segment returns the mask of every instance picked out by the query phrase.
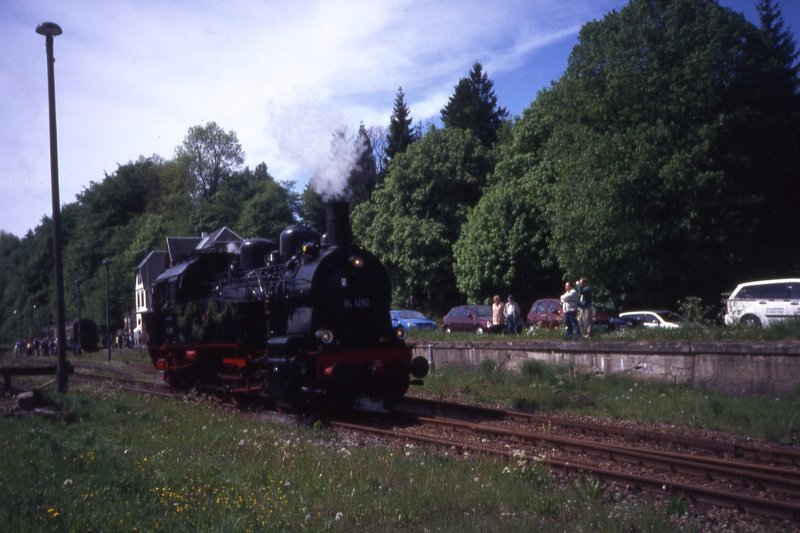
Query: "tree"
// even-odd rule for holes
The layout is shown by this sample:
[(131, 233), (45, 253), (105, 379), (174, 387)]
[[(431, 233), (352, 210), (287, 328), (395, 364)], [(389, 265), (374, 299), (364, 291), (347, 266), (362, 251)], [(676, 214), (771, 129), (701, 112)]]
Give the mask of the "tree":
[[(798, 54), (792, 33), (785, 28), (781, 10), (770, 0), (759, 0), (757, 7), (760, 19), (760, 32), (765, 44), (764, 57), (757, 60), (760, 73), (758, 90), (761, 94), (760, 129), (749, 131), (750, 135), (743, 141), (755, 144), (759, 158), (753, 161), (753, 165), (766, 179), (765, 187), (773, 192), (772, 199), (776, 204), (774, 208), (764, 213), (766, 224), (775, 227), (785, 226), (791, 213), (796, 212), (797, 198), (800, 198), (800, 159), (793, 148), (800, 145), (800, 103), (798, 71)], [(781, 265), (787, 269), (800, 267), (800, 251), (797, 246), (787, 245), (780, 230), (767, 235), (770, 249), (779, 253), (767, 261), (776, 266)], [(793, 249), (795, 253), (786, 253), (788, 249)]]
[[(471, 211), (453, 248), (454, 263), (453, 267), (459, 291), (471, 302), (480, 302), (492, 294), (513, 292), (520, 301), (532, 296), (558, 290), (560, 277), (547, 244), (547, 226), (542, 219), (542, 208), (536, 203), (537, 189), (535, 179), (524, 179), (514, 184), (509, 179), (489, 188)], [(495, 180), (506, 175), (501, 168), (495, 171)]]
[(19, 279), (18, 264), (22, 259), (19, 255), (21, 244), (20, 239), (14, 235), (0, 230), (0, 323), (3, 327), (0, 331), (0, 342), (21, 338), (24, 334), (24, 320), (25, 310), (20, 304), (23, 294), (19, 283), (14, 282)]
[(314, 191), (312, 184), (309, 181), (301, 194), (298, 211), (301, 222), (323, 233), (326, 228), (326, 216), (325, 207), (321, 195)]
[[(791, 147), (798, 127), (790, 83), (776, 87), (769, 82), (776, 72), (795, 80), (784, 54), (769, 46), (761, 31), (739, 15), (712, 2), (685, 0), (632, 0), (627, 6), (583, 27), (563, 77), (540, 95), (516, 126), (510, 153), (518, 158), (529, 157), (529, 164), (512, 167), (515, 188), (533, 180), (531, 193), (545, 223), (547, 244), (567, 278), (591, 277), (598, 292), (606, 291), (616, 304), (669, 305), (686, 295), (699, 295), (711, 302), (740, 279), (775, 268), (788, 269), (799, 237), (779, 231), (792, 218), (786, 198), (796, 198), (796, 180), (787, 179), (770, 161), (782, 161), (788, 169), (797, 169), (799, 153)], [(786, 134), (782, 138), (768, 132), (773, 127)], [(778, 110), (773, 105), (777, 101), (789, 102)], [(782, 67), (776, 68), (777, 57), (783, 57)]]
[(553, 131), (553, 117), (550, 111), (552, 93), (544, 92), (524, 111), (522, 120), (503, 128), (504, 141), (495, 147), (499, 160), (494, 170), (487, 178), (487, 186), (478, 204), (471, 210), (454, 247), (454, 268), (458, 289), (472, 301), (482, 301), (491, 294), (513, 291), (519, 301), (539, 295), (546, 294), (559, 288), (560, 274), (557, 261), (551, 251), (551, 225), (546, 215), (547, 201), (544, 192), (548, 187), (551, 175), (541, 163), (544, 149)]
[(470, 209), (480, 197), (491, 162), (485, 149), (467, 132), (460, 130), (433, 130), (403, 153), (396, 156), (385, 180), (368, 201), (356, 207), (352, 216), (354, 235), (386, 264), (392, 280), (395, 303), (405, 305), (423, 306), (440, 311), (456, 297), (455, 280), (452, 269), (452, 246)]
[(355, 142), (361, 149), (354, 167), (348, 178), (347, 191), (347, 196), (352, 207), (361, 203), (367, 200), (377, 184), (378, 180), (377, 169), (370, 137), (366, 128), (361, 123)]
[[(286, 227), (294, 222), (293, 206), (296, 202), (294, 193), (292, 193), (293, 183), (280, 184), (268, 173), (266, 164), (260, 163), (252, 174), (252, 191), (243, 202), (237, 225), (237, 229), (243, 237), (263, 236), (274, 240), (277, 245), (280, 234)], [(245, 174), (250, 174), (249, 169), (245, 169)]]
[(441, 118), (445, 127), (466, 129), (472, 132), (484, 146), (491, 147), (497, 139), (498, 131), (502, 124), (509, 117), (506, 108), (497, 107), (497, 100), (493, 88), (493, 83), (482, 69), (482, 64), (475, 62), (467, 78), (461, 78), (455, 88), (454, 94), (450, 97), (447, 104), (441, 111)]
[(372, 126), (367, 129), (369, 142), (372, 147), (373, 155), (377, 172), (377, 176), (379, 183), (385, 175), (385, 167), (387, 158), (386, 151), (388, 147), (388, 142), (387, 138), (388, 132), (388, 128), (381, 126)]
[(75, 293), (72, 283), (77, 278), (85, 280), (81, 286), (84, 300), (83, 316), (94, 320), (99, 324), (105, 324), (105, 270), (100, 263), (105, 259), (111, 260), (110, 273), (110, 301), (112, 328), (121, 327), (123, 312), (132, 307), (131, 297), (133, 281), (133, 269), (146, 253), (155, 248), (163, 249), (165, 235), (187, 235), (189, 227), (188, 192), (175, 162), (167, 162), (155, 156), (120, 165), (114, 173), (108, 175), (99, 183), (93, 182), (79, 194), (75, 203), (66, 205), (62, 210), (62, 220), (73, 220), (63, 226), (72, 228), (64, 240), (64, 270), (67, 287), (65, 294), (68, 315), (76, 310)]
[(238, 232), (238, 223), (244, 204), (254, 193), (255, 185), (249, 177), (235, 172), (223, 181), (213, 200), (193, 205), (191, 212), (191, 234), (198, 235), (204, 232), (211, 232), (221, 227), (226, 226)]
[(408, 107), (405, 101), (405, 94), (401, 86), (399, 87), (396, 96), (392, 115), (390, 119), (390, 123), (385, 152), (386, 161), (383, 166), (388, 166), (388, 162), (392, 160), (396, 155), (405, 151), (416, 140), (413, 131), (413, 121)]
[[(779, 7), (770, 0), (759, 0), (756, 6), (760, 21), (760, 29), (768, 50), (772, 52), (771, 59), (774, 63), (775, 73), (778, 78), (783, 80), (782, 85), (789, 85), (789, 92), (798, 93), (798, 71), (800, 67), (797, 62), (798, 56), (795, 42), (791, 32), (785, 28), (782, 12)], [(787, 92), (787, 88), (783, 86), (783, 91)]]
[(183, 164), (188, 177), (193, 181), (195, 197), (210, 202), (218, 192), (221, 182), (240, 166), (244, 163), (245, 155), (238, 141), (236, 134), (232, 130), (227, 133), (214, 122), (210, 122), (203, 126), (195, 126), (190, 128), (182, 144), (175, 151), (176, 158)]

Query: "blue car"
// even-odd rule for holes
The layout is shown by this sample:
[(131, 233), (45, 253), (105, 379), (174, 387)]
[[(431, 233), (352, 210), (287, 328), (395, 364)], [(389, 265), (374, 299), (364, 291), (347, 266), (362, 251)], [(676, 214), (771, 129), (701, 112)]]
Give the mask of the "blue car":
[(420, 312), (412, 310), (391, 310), (390, 313), (393, 328), (402, 327), (407, 330), (414, 329), (421, 329), (436, 330), (438, 326), (434, 321), (426, 317)]

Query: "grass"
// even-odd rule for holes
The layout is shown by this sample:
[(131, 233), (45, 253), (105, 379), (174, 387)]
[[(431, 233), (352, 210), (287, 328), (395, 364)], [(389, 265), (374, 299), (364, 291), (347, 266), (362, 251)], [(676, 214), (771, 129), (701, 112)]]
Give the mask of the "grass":
[[(202, 399), (170, 400), (111, 390), (95, 390), (71, 381), (69, 394), (53, 397), (64, 409), (51, 416), (32, 414), (0, 421), (0, 480), (0, 521), (9, 531), (385, 531), (672, 531), (704, 528), (686, 517), (687, 502), (674, 498), (657, 503), (607, 490), (591, 479), (556, 479), (538, 464), (519, 460), (509, 462), (430, 451), (411, 445), (385, 445), (354, 440), (320, 427), (289, 427), (230, 412)], [(800, 440), (800, 395), (743, 399), (681, 386), (617, 377), (574, 376), (569, 368), (556, 368), (537, 361), (527, 361), (519, 374), (499, 371), (493, 361), (484, 361), (477, 367), (442, 366), (426, 379), (425, 392), (437, 396), (506, 405), (520, 409), (583, 414), (721, 430), (732, 434), (795, 444)], [(113, 350), (110, 364), (104, 351), (69, 359), (107, 365), (110, 370), (126, 370), (150, 361), (140, 350)]]
[(0, 464), (0, 522), (10, 531), (466, 531), (672, 531), (686, 528), (685, 506), (666, 501), (656, 504), (622, 498), (590, 480), (573, 479), (559, 483), (540, 465), (519, 460), (512, 463), (432, 452), (410, 445), (365, 445), (319, 427), (288, 427), (242, 416), (200, 400), (182, 402), (110, 390), (85, 389), (78, 385), (66, 395), (55, 398), (70, 415), (30, 415), (4, 420), (0, 426), (0, 441), (4, 459)]
[(461, 399), (503, 405), (521, 410), (573, 413), (652, 423), (673, 424), (692, 428), (718, 430), (740, 436), (758, 438), (786, 444), (800, 444), (800, 391), (792, 395), (744, 398), (655, 381), (641, 380), (623, 376), (597, 376), (573, 373), (569, 367), (556, 368), (539, 361), (526, 361), (520, 373), (498, 371), (493, 361), (484, 359), (477, 369), (454, 365), (441, 366), (425, 380), (424, 392), (437, 397)]

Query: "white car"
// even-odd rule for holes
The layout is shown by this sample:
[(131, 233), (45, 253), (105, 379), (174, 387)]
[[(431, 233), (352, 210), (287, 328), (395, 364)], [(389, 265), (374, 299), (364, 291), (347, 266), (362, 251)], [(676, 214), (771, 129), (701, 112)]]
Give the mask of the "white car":
[(676, 328), (682, 327), (686, 325), (686, 319), (679, 314), (666, 310), (645, 310), (641, 311), (637, 311), (623, 312), (618, 315), (622, 318), (635, 321), (645, 327)]
[(725, 324), (729, 326), (739, 324), (752, 327), (765, 327), (779, 323), (791, 318), (800, 319), (800, 278), (784, 278), (749, 282), (739, 284), (731, 294), (726, 303)]

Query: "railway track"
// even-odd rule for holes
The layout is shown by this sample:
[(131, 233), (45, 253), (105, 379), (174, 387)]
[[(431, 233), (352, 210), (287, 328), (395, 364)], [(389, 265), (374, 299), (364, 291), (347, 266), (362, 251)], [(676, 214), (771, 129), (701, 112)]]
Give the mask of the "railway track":
[[(800, 471), (796, 452), (703, 439), (527, 413), (408, 398), (395, 413), (360, 412), (328, 421), (332, 428), (436, 447), (540, 464), (556, 472), (592, 476), (605, 483), (664, 496), (681, 497), (695, 504), (707, 504), (800, 523)], [(77, 371), (72, 379), (89, 383), (107, 383), (124, 390), (170, 397), (182, 397), (151, 381)], [(554, 433), (554, 427), (564, 431), (567, 435)]]
[[(542, 464), (557, 472), (594, 476), (603, 482), (662, 495), (682, 497), (696, 504), (707, 504), (800, 523), (800, 470), (791, 466), (775, 466), (758, 462), (758, 447), (749, 448), (749, 461), (715, 457), (707, 452), (715, 447), (704, 439), (697, 439), (698, 449), (691, 449), (694, 453), (663, 450), (664, 445), (672, 446), (676, 436), (647, 432), (652, 446), (618, 444), (618, 432), (626, 433), (625, 428), (608, 428), (600, 434), (612, 433), (614, 443), (599, 440), (595, 431), (592, 437), (568, 437), (530, 428), (521, 428), (518, 419), (515, 427), (503, 427), (503, 413), (511, 413), (515, 419), (529, 414), (460, 406), (461, 418), (433, 416), (404, 412), (382, 415), (373, 413), (351, 420), (332, 420), (331, 425), (338, 429), (368, 433), (386, 438), (501, 457), (511, 460)], [(776, 450), (765, 448), (771, 460), (786, 461)], [(481, 413), (480, 422), (462, 419), (470, 417), (465, 412), (477, 413)], [(446, 403), (438, 406), (439, 410), (453, 410), (455, 405)], [(427, 410), (437, 406), (427, 403)], [(688, 444), (678, 438), (682, 447)]]
[(78, 382), (98, 384), (110, 384), (121, 390), (171, 398), (181, 398), (183, 394), (167, 389), (161, 384), (150, 381), (142, 380), (130, 377), (111, 376), (103, 374), (96, 374), (84, 371), (76, 371), (71, 379)]
[(457, 419), (493, 421), (502, 424), (515, 425), (526, 424), (530, 427), (537, 427), (550, 433), (563, 433), (567, 435), (582, 435), (607, 441), (649, 444), (672, 450), (682, 450), (697, 454), (705, 454), (718, 457), (749, 461), (756, 463), (800, 468), (800, 450), (777, 447), (768, 447), (728, 440), (719, 440), (702, 437), (689, 436), (674, 432), (655, 431), (631, 426), (592, 422), (559, 416), (477, 406), (411, 397), (406, 397), (401, 407), (412, 414), (442, 415)]

